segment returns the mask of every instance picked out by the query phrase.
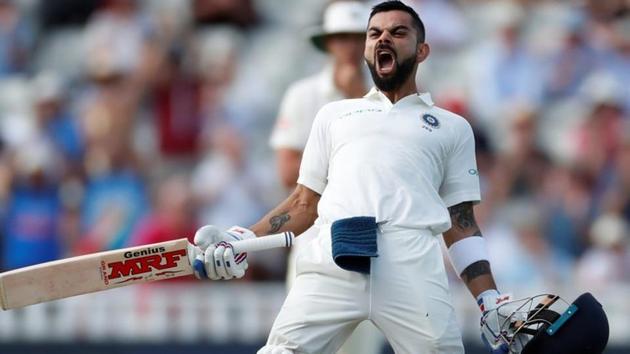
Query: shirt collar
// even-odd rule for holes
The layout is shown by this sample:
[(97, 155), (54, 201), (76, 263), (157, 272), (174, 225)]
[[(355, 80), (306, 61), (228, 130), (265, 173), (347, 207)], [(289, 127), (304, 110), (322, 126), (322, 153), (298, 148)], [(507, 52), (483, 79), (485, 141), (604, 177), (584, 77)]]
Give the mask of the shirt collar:
[[(408, 102), (411, 103), (420, 103), (430, 107), (434, 105), (430, 93), (427, 92), (423, 93), (418, 93), (409, 95), (399, 100), (396, 104), (397, 105)], [(393, 106), (390, 100), (379, 90), (375, 87), (371, 87), (373, 88), (363, 97), (369, 100), (373, 100), (382, 102)]]

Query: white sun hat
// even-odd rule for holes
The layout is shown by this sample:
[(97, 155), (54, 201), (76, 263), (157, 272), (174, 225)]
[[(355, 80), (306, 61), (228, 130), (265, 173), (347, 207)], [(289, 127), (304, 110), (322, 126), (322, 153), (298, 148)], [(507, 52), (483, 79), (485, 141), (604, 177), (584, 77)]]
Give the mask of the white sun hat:
[(310, 38), (313, 44), (322, 51), (326, 51), (324, 44), (324, 38), (330, 35), (339, 34), (365, 34), (368, 22), (369, 12), (367, 6), (360, 2), (356, 1), (339, 1), (330, 4), (325, 11), (323, 20), (323, 24), (312, 31)]

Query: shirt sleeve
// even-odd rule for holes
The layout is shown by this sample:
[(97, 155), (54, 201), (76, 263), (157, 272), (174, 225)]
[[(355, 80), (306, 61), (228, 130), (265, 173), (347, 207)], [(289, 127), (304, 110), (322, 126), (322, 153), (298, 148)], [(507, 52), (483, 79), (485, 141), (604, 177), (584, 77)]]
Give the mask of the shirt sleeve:
[(299, 177), (297, 183), (305, 186), (321, 195), (327, 184), (327, 180), (331, 148), (330, 117), (328, 110), (329, 105), (325, 105), (316, 115), (303, 155), (299, 172)]
[(303, 117), (301, 97), (298, 87), (294, 85), (289, 88), (285, 94), (281, 103), (277, 119), (270, 138), (270, 146), (274, 149), (286, 148), (298, 150), (303, 150), (306, 142), (305, 130), (303, 125), (310, 121), (309, 117)]
[(468, 201), (476, 202), (481, 201), (479, 181), (479, 175), (476, 162), (475, 153), (475, 146), (474, 135), (471, 126), (462, 117), (462, 123), (456, 126), (455, 139), (453, 147), (447, 157), (445, 164), (445, 174), (439, 191), (440, 195), (447, 207)]

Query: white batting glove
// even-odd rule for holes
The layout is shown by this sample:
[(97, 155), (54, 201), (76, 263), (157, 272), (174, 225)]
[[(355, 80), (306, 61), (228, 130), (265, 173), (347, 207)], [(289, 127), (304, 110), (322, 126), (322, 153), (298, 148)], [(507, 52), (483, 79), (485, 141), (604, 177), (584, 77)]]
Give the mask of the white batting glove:
[(195, 276), (199, 279), (209, 279), (214, 280), (239, 278), (243, 277), (248, 267), (246, 257), (247, 253), (234, 254), (232, 246), (230, 242), (253, 238), (257, 237), (251, 230), (241, 227), (235, 226), (226, 231), (223, 231), (212, 225), (206, 225), (197, 230), (194, 239), (194, 243), (204, 252), (196, 256), (193, 266)]
[(501, 294), (495, 289), (485, 291), (477, 297), (477, 302), (482, 312), (481, 327), (481, 334), (482, 340), (492, 354), (498, 354), (509, 353), (509, 347), (501, 335), (501, 328), (504, 327), (504, 322), (508, 319), (509, 313), (505, 313), (496, 310), (503, 304), (510, 302), (512, 299), (511, 294)]

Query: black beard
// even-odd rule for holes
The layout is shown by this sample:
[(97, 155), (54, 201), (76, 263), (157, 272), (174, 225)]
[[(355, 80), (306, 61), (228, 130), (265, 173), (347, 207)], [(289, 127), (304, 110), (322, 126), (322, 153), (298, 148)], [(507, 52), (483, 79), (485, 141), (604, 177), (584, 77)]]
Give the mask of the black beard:
[(415, 56), (411, 56), (400, 63), (396, 61), (396, 69), (394, 75), (386, 78), (380, 77), (377, 73), (375, 64), (370, 63), (366, 58), (366, 62), (369, 68), (375, 86), (381, 91), (387, 92), (396, 90), (402, 86), (412, 73), (416, 64)]

